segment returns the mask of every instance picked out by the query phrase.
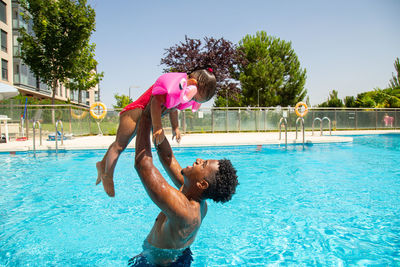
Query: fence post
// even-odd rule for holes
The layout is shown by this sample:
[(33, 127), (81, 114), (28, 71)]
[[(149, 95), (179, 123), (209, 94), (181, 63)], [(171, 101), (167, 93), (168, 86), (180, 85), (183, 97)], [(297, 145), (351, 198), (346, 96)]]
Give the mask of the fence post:
[(70, 112), (69, 113), (69, 132), (72, 133), (72, 109), (70, 104), (69, 109)]
[(29, 124), (28, 115), (28, 109), (25, 115), (25, 120), (26, 134), (26, 138), (29, 139), (29, 127), (28, 122)]
[(239, 119), (238, 126), (238, 130), (240, 133), (241, 129), (241, 110), (239, 107), (238, 112), (238, 121)]
[(311, 109), (312, 113), (312, 120), (310, 121), (314, 122), (314, 116), (315, 118), (314, 109)]
[(89, 134), (91, 134), (92, 133), (91, 128), (91, 116), (89, 113), (88, 120), (89, 130)]
[(355, 127), (356, 131), (358, 127), (358, 119), (357, 110), (355, 110)]
[(227, 108), (225, 113), (226, 117), (226, 132), (228, 133), (229, 132), (228, 129), (228, 110)]
[(211, 124), (212, 133), (214, 133), (214, 110), (215, 109), (211, 108), (211, 122), (212, 126)]
[(264, 129), (264, 133), (266, 130), (266, 120), (267, 114), (267, 110), (266, 108), (264, 113), (263, 111), (264, 117), (264, 128), (263, 126)]
[(183, 110), (182, 113), (183, 113), (182, 120), (182, 126), (183, 134), (187, 133), (186, 132), (186, 121), (185, 110)]
[(335, 131), (337, 128), (337, 110), (335, 107), (334, 111), (335, 123)]
[(256, 120), (255, 118), (256, 124), (256, 130), (257, 132), (261, 131), (259, 129), (259, 123), (260, 125), (259, 120), (260, 120), (259, 115), (259, 109), (257, 109), (256, 111), (255, 109), (255, 114)]

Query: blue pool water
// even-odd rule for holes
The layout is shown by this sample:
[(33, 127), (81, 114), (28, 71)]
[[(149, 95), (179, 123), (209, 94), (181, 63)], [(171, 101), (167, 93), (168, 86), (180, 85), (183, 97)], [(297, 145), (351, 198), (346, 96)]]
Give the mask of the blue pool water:
[[(224, 204), (209, 203), (209, 211), (192, 248), (194, 259), (193, 266), (268, 265), (398, 265), (400, 261), (400, 135), (356, 136), (353, 143), (305, 146), (290, 146), (287, 150), (278, 146), (264, 146), (258, 153), (255, 146), (203, 148), (174, 148), (176, 156), (182, 165), (192, 164), (195, 158), (229, 158), (237, 168), (240, 184), (231, 202)], [(116, 198), (108, 198), (101, 187), (94, 186), (96, 176), (95, 163), (104, 155), (103, 151), (82, 151), (61, 153), (39, 154), (35, 157), (31, 154), (0, 154), (0, 266), (72, 266), (126, 266), (129, 258), (141, 252), (141, 246), (159, 210), (148, 198), (133, 167), (133, 150), (127, 151), (122, 154), (116, 170)], [(156, 166), (161, 167), (156, 156)]]

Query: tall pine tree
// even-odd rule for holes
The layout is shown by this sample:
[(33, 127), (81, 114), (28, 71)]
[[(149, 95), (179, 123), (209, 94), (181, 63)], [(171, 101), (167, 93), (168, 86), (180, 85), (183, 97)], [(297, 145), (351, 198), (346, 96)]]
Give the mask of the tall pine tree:
[(247, 35), (239, 42), (239, 49), (243, 54), (245, 59), (238, 67), (239, 72), (238, 74), (242, 91), (242, 99), (241, 104), (244, 106), (274, 106), (279, 105), (283, 106), (294, 105), (305, 98), (307, 90), (304, 87), (306, 79), (306, 70), (300, 67), (300, 63), (290, 43), (275, 37), (268, 36), (266, 32), (262, 31), (255, 34), (257, 35)]

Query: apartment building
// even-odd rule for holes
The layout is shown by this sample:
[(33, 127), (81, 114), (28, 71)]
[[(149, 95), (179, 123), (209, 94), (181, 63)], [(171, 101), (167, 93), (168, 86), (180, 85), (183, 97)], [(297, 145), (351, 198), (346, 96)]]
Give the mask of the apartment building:
[[(0, 85), (13, 86), (18, 89), (22, 95), (31, 96), (41, 99), (52, 98), (52, 91), (47, 85), (42, 83), (30, 70), (28, 66), (24, 64), (19, 57), (20, 47), (17, 40), (19, 35), (18, 29), (22, 27), (30, 27), (23, 20), (21, 16), (22, 8), (17, 0), (0, 0), (0, 26), (1, 34), (0, 39), (1, 47), (0, 53), (2, 73), (1, 74)], [(78, 103), (79, 96), (77, 91), (71, 91), (61, 84), (58, 85), (55, 97), (58, 100), (65, 101), (69, 100), (73, 103), (78, 105), (89, 106), (93, 103), (99, 100), (99, 85), (87, 91), (82, 91), (81, 103)]]

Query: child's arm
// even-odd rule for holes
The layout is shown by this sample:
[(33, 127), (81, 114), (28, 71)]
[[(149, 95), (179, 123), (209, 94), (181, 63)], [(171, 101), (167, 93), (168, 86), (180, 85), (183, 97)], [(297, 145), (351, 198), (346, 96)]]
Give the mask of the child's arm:
[(153, 142), (157, 145), (161, 143), (164, 139), (165, 137), (163, 129), (161, 120), (162, 110), (162, 105), (165, 101), (165, 99), (166, 95), (153, 95), (153, 96), (151, 100), (151, 116), (153, 131)]
[(179, 144), (181, 140), (181, 136), (179, 128), (178, 116), (178, 112), (175, 108), (175, 110), (170, 111), (169, 115), (172, 129), (172, 135), (173, 133), (172, 140), (176, 137), (176, 140)]

